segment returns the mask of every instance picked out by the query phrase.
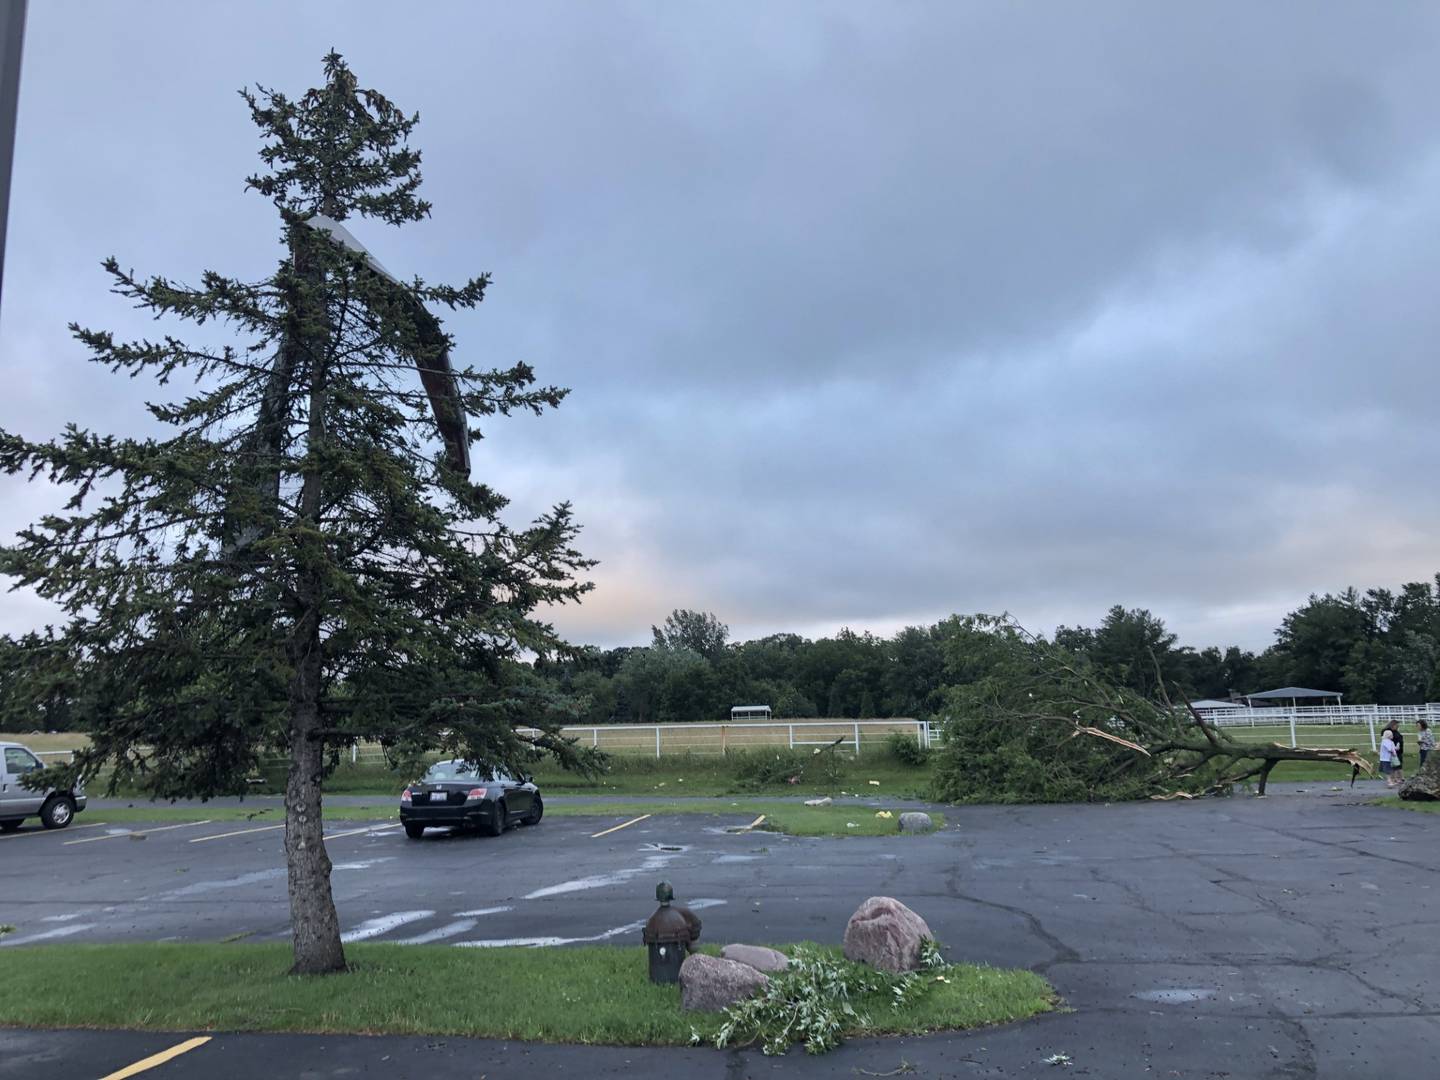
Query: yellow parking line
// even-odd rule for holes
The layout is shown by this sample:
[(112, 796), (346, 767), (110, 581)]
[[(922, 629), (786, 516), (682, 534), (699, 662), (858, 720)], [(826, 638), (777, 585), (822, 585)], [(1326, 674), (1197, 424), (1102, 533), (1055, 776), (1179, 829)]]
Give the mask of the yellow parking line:
[(144, 830), (132, 831), (85, 838), (65, 842), (65, 846), (112, 839), (116, 839), (133, 836), (141, 836), (164, 831), (213, 823), (210, 818), (201, 821), (187, 822)]
[(209, 1042), (212, 1038), (207, 1036), (192, 1038), (105, 1076), (100, 1080), (123, 1080), (154, 1068)]
[(206, 836), (189, 839), (190, 844), (223, 838), (257, 833), (276, 830), (285, 828), (284, 823), (240, 830), (217, 834), (213, 834)]
[[(40, 829), (32, 831), (11, 833), (0, 835), (0, 839), (15, 839), (30, 836), (53, 835), (53, 830)], [(105, 822), (93, 822), (85, 825), (69, 827), (72, 831), (81, 829), (92, 828), (105, 825)]]
[(631, 820), (591, 835), (591, 838), (598, 838), (638, 823), (651, 817), (651, 814), (645, 814)]

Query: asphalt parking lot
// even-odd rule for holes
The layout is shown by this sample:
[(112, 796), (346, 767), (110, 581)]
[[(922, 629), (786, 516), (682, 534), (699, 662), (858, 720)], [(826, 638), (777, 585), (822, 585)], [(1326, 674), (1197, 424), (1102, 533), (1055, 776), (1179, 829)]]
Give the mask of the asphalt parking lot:
[[(859, 1041), (821, 1059), (691, 1051), (524, 1046), (458, 1039), (219, 1036), (147, 1075), (180, 1077), (504, 1075), (539, 1068), (558, 1076), (819, 1076), (885, 1073), (906, 1063), (917, 1077), (1060, 1075), (1044, 1058), (1066, 1053), (1073, 1076), (1371, 1077), (1398, 1072), (1429, 1076), (1440, 981), (1440, 818), (1356, 805), (1353, 796), (1318, 785), (1273, 796), (1159, 805), (948, 808), (948, 829), (928, 837), (806, 839), (726, 830), (745, 821), (734, 816), (660, 815), (608, 833), (623, 817), (555, 817), (495, 839), (441, 834), (413, 843), (395, 825), (348, 823), (331, 831), (335, 892), (345, 934), (352, 940), (419, 941), (460, 945), (636, 942), (661, 877), (701, 911), (707, 941), (838, 941), (850, 912), (869, 894), (895, 895), (920, 911), (955, 959), (1036, 969), (1047, 975), (1074, 1010), (1010, 1028), (908, 1040)], [(103, 826), (0, 840), (0, 920), (20, 928), (6, 942), (156, 940), (282, 939), (288, 918), (279, 834), (240, 822), (153, 828), (139, 841)], [(0, 1078), (98, 1076), (177, 1043), (183, 1035), (0, 1032)]]

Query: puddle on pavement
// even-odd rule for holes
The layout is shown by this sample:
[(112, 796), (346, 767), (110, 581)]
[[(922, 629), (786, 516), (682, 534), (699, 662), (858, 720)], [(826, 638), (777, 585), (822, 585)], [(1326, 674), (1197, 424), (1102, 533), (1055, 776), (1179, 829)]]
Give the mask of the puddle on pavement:
[(1164, 1004), (1188, 1004), (1212, 998), (1216, 993), (1214, 989), (1200, 988), (1165, 988), (1138, 992), (1130, 996), (1143, 1001)]

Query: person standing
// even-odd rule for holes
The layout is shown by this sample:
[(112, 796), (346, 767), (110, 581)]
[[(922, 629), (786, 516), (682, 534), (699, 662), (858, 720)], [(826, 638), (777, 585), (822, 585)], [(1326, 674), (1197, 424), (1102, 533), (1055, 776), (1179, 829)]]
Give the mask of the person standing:
[(1419, 729), (1417, 740), (1419, 751), (1420, 767), (1423, 768), (1430, 753), (1435, 747), (1435, 734), (1431, 731), (1427, 720), (1421, 719), (1416, 722)]
[(1396, 786), (1393, 776), (1395, 751), (1395, 746), (1392, 729), (1388, 727), (1383, 730), (1379, 753), (1379, 767), (1387, 787), (1392, 788)]
[(1392, 775), (1397, 783), (1404, 782), (1403, 765), (1404, 739), (1398, 721), (1392, 720), (1389, 726), (1394, 743), (1394, 757)]

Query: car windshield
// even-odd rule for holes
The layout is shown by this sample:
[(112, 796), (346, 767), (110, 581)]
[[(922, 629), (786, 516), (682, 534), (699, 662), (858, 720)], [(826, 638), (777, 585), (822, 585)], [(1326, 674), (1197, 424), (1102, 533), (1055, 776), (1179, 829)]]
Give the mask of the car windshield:
[(430, 767), (424, 775), (424, 781), (429, 782), (461, 781), (488, 782), (492, 780), (489, 770), (477, 768), (465, 762), (448, 761), (438, 763)]

